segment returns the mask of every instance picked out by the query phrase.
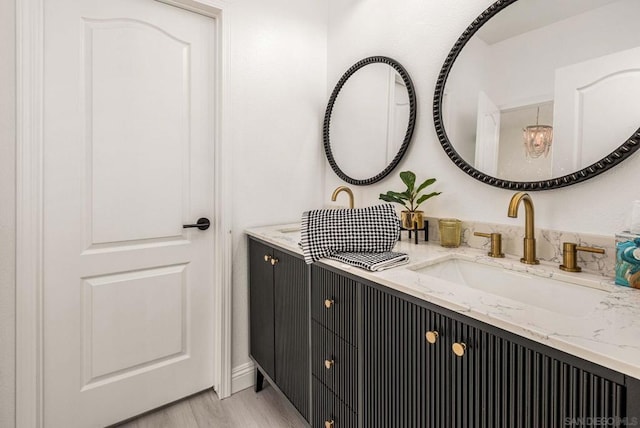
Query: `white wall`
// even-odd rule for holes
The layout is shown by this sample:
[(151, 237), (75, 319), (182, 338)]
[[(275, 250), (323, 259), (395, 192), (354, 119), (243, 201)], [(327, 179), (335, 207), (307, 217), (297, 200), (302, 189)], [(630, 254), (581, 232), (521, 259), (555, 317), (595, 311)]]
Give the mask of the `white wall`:
[(326, 102), (326, 37), (327, 7), (324, 1), (274, 0), (238, 0), (233, 3), (231, 59), (231, 143), (233, 147), (233, 238), (233, 305), (232, 366), (237, 367), (248, 362), (248, 288), (246, 239), (242, 230), (251, 226), (300, 221), (302, 211), (320, 206), (321, 181), (324, 159), (321, 142), (323, 114)]
[[(460, 34), (493, 1), (489, 0), (428, 1), (422, 0), (330, 0), (328, 78), (329, 90), (346, 68), (362, 57), (375, 54), (392, 56), (406, 67), (416, 86), (418, 101), (418, 121), (412, 144), (405, 158), (391, 176), (377, 184), (355, 189), (356, 205), (360, 206), (378, 203), (378, 194), (390, 190), (401, 190), (401, 182), (396, 173), (408, 169), (414, 170), (420, 178), (435, 177), (439, 180), (433, 187), (444, 194), (428, 201), (424, 207), (427, 215), (441, 217), (456, 217), (460, 219), (519, 225), (523, 223), (523, 219), (509, 219), (506, 214), (508, 204), (513, 192), (488, 186), (473, 179), (454, 166), (441, 148), (434, 130), (432, 114), (432, 96), (437, 76), (446, 56)], [(563, 189), (532, 193), (536, 211), (536, 226), (569, 231), (610, 235), (624, 228), (631, 201), (640, 198), (640, 187), (627, 185), (637, 180), (637, 171), (640, 166), (640, 155), (636, 154), (613, 170), (586, 182)], [(342, 183), (327, 165), (324, 200), (328, 200), (332, 190)]]
[(15, 355), (15, 285), (15, 86), (15, 2), (3, 0), (0, 4), (0, 427), (14, 427), (15, 417), (14, 413)]

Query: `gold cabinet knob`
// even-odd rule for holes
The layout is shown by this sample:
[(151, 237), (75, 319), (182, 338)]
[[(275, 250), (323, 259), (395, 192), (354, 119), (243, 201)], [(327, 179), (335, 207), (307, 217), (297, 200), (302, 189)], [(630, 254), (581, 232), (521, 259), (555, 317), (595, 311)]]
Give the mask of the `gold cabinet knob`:
[(457, 342), (453, 343), (452, 348), (453, 351), (456, 356), (461, 357), (465, 354), (466, 348), (466, 344), (461, 342), (460, 343)]
[(327, 309), (331, 308), (331, 306), (335, 303), (333, 299), (325, 299), (324, 301), (324, 305)]
[(325, 360), (324, 363), (326, 370), (331, 369), (331, 368), (335, 363), (336, 362), (332, 359), (330, 360)]
[(270, 260), (272, 266), (274, 266), (280, 261), (276, 258), (273, 258), (273, 256)]
[(328, 420), (326, 421), (325, 422), (325, 428), (333, 428), (334, 426), (334, 421), (332, 420)]
[(432, 344), (436, 343), (437, 339), (438, 339), (439, 335), (437, 331), (427, 331), (425, 334), (426, 339), (428, 343)]
[(264, 255), (264, 260), (265, 262), (269, 262), (272, 258), (272, 256), (267, 254)]

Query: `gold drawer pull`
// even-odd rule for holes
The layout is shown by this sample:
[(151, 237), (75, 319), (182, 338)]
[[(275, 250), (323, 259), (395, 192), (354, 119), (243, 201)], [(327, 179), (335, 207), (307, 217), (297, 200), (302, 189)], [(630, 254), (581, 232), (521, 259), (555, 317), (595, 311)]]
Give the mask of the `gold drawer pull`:
[(331, 360), (325, 360), (324, 363), (326, 369), (330, 369), (335, 363), (333, 359)]
[(272, 258), (272, 256), (267, 254), (264, 255), (264, 260), (265, 262), (269, 262)]
[(271, 258), (271, 265), (274, 266), (280, 261), (276, 258)]
[(333, 299), (325, 299), (324, 301), (324, 305), (327, 309), (331, 308), (331, 306), (335, 303)]
[(334, 426), (334, 421), (332, 420), (327, 420), (329, 421), (325, 421), (325, 428), (333, 428)]
[(465, 343), (461, 343), (455, 342), (457, 343), (453, 343), (452, 348), (453, 351), (456, 356), (461, 357), (465, 354), (466, 349), (466, 345)]
[(436, 331), (427, 331), (425, 335), (427, 342), (431, 344), (435, 344), (439, 336), (438, 332)]

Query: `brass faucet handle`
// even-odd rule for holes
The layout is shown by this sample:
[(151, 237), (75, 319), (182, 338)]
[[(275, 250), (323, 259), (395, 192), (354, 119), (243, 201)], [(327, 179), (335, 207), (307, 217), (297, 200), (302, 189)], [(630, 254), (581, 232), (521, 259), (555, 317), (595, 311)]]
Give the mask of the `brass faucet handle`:
[(605, 253), (605, 250), (601, 248), (591, 247), (587, 247), (579, 246), (575, 243), (567, 242), (563, 242), (563, 264), (559, 266), (560, 269), (565, 271), (572, 272), (581, 272), (582, 268), (577, 265), (577, 251), (582, 251), (603, 254)]
[(474, 232), (474, 235), (491, 239), (491, 246), (490, 250), (487, 254), (491, 257), (496, 258), (503, 258), (506, 256), (502, 252), (502, 237), (500, 233), (490, 233)]
[(578, 251), (582, 251), (600, 254), (604, 254), (605, 252), (605, 250), (601, 248), (593, 247), (587, 247), (577, 246), (576, 249)]

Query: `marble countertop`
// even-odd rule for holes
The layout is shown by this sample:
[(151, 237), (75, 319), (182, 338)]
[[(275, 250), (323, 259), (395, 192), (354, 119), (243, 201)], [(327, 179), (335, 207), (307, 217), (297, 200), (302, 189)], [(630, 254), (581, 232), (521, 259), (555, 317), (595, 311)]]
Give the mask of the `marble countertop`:
[[(425, 242), (416, 245), (405, 236), (404, 240), (397, 243), (393, 250), (409, 254), (410, 260), (409, 264), (380, 272), (371, 272), (330, 260), (323, 260), (322, 263), (399, 291), (546, 345), (640, 379), (640, 290), (614, 285), (614, 280), (584, 273), (569, 273), (559, 270), (557, 265), (544, 262), (534, 266), (521, 264), (518, 257), (508, 255), (503, 259), (490, 258), (481, 250), (464, 247), (449, 249)], [(554, 311), (419, 273), (415, 269), (449, 258), (456, 258), (499, 267), (522, 275), (552, 278), (576, 288), (573, 301), (560, 302), (559, 306), (565, 305), (570, 310)], [(299, 223), (247, 229), (246, 233), (271, 244), (301, 255)]]

